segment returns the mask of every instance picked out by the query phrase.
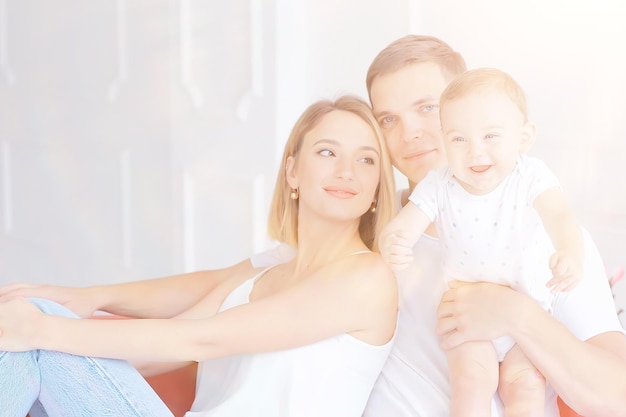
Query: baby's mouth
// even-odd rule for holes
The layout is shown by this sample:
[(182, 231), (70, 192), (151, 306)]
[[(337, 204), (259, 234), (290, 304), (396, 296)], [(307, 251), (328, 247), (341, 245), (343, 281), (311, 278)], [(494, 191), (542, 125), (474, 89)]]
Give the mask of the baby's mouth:
[(490, 168), (490, 165), (477, 165), (479, 166), (474, 166), (470, 167), (470, 170), (476, 173), (482, 173), (486, 171)]

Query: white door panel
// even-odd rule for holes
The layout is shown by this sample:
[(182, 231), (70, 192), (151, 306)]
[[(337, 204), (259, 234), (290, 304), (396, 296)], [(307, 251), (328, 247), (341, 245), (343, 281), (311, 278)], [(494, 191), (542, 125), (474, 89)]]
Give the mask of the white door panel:
[[(249, 255), (256, 216), (251, 215), (254, 187), (272, 166), (273, 145), (260, 142), (259, 131), (271, 136), (273, 126), (271, 101), (258, 104), (253, 92), (251, 6), (247, 0), (223, 4), (195, 1), (127, 1), (86, 3), (33, 1), (1, 3), (0, 95), (1, 187), (0, 284), (15, 280), (81, 285), (158, 276), (182, 271), (184, 259), (193, 259), (193, 266), (214, 267)], [(183, 191), (183, 176), (187, 176), (193, 194)], [(183, 210), (192, 213), (195, 226), (192, 230)], [(252, 108), (260, 112), (254, 117), (245, 117)]]

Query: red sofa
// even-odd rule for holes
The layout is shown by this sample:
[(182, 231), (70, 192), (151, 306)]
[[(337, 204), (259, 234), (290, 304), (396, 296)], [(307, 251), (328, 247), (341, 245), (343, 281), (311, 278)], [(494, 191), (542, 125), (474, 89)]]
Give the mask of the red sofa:
[[(197, 366), (193, 365), (165, 374), (146, 379), (157, 393), (164, 401), (172, 411), (176, 417), (182, 417), (189, 409), (194, 398)], [(558, 398), (558, 404), (561, 417), (582, 417), (567, 406)]]
[(170, 409), (175, 417), (182, 417), (190, 408), (195, 395), (197, 363), (168, 373), (146, 378), (147, 381)]
[[(196, 375), (197, 365), (191, 365), (184, 368), (164, 374), (147, 378), (145, 378), (155, 391), (163, 400), (173, 413), (175, 417), (181, 417), (190, 409), (195, 393)], [(568, 407), (559, 399), (559, 408), (561, 417), (582, 417), (573, 411)]]

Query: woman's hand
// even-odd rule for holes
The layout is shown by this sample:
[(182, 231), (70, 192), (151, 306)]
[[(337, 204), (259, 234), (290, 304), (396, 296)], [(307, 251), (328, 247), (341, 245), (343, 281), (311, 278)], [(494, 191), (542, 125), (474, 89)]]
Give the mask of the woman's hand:
[(496, 284), (484, 282), (471, 283), (452, 280), (449, 284), (449, 289), (443, 295), (437, 311), (438, 317), (437, 332), (441, 339), (440, 341), (442, 349), (450, 349), (468, 341), (491, 340), (501, 336), (510, 335), (516, 325), (523, 322), (523, 317), (529, 304), (530, 299), (508, 287)]
[(80, 317), (85, 318), (90, 317), (97, 309), (88, 293), (89, 289), (48, 285), (36, 285), (21, 283), (14, 283), (0, 288), (0, 300), (8, 297), (41, 298), (51, 300), (63, 305)]
[(35, 343), (38, 332), (37, 329), (41, 319), (45, 316), (38, 308), (23, 298), (11, 298), (0, 302), (0, 351), (5, 351), (18, 352), (36, 349)]

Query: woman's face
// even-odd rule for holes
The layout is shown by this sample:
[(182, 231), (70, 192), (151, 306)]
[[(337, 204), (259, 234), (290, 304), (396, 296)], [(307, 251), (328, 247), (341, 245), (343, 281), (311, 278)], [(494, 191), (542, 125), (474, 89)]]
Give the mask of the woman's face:
[(317, 126), (305, 135), (297, 159), (290, 158), (287, 167), (287, 175), (290, 186), (299, 189), (299, 203), (300, 217), (309, 211), (330, 220), (352, 220), (360, 218), (370, 207), (374, 200), (380, 177), (380, 148), (374, 132), (366, 122), (354, 114), (347, 111), (336, 110), (323, 116)]

